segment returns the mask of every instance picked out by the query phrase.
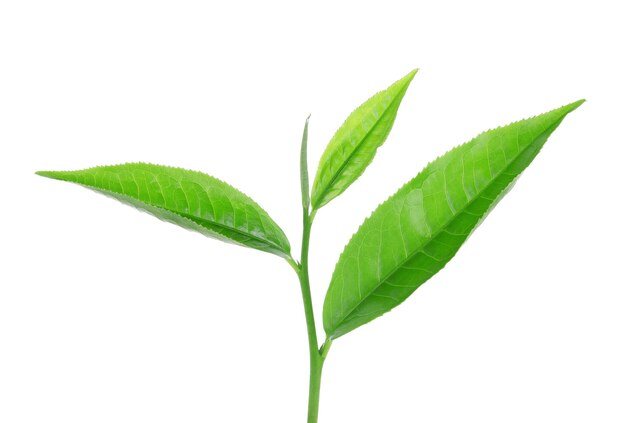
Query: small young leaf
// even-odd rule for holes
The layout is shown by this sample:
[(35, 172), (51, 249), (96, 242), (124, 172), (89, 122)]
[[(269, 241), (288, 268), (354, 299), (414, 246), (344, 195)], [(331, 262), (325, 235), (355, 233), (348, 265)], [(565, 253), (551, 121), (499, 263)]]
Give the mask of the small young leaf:
[(351, 113), (344, 123), (337, 131), (329, 143), (321, 158), (312, 188), (311, 203), (313, 210), (317, 210), (342, 193), (361, 175), (373, 159), (377, 149), (384, 143), (392, 128), (399, 107), (405, 93), (417, 70), (416, 69), (386, 89), (374, 95)]
[(376, 318), (400, 304), (422, 284), (444, 267), (486, 215), (510, 188), (518, 176), (531, 162), (566, 115), (582, 104), (582, 100), (538, 116), (485, 132), (471, 141), (452, 150), (430, 163), (419, 174), (383, 203), (365, 221), (346, 246), (337, 263), (324, 303), (323, 317), (325, 330), (329, 338), (337, 338)]
[(41, 171), (36, 174), (46, 177), (75, 183), (94, 190), (149, 213), (160, 219), (220, 240), (272, 253), (290, 259), (290, 245), (282, 230), (257, 203), (233, 187), (215, 178), (199, 172), (164, 166), (140, 163), (131, 163), (119, 165), (98, 167), (76, 171)]
[(301, 144), (300, 161), (300, 175), (301, 183), (302, 205), (304, 210), (308, 211), (310, 204), (309, 182), (308, 167), (308, 160), (307, 155), (308, 145), (307, 147), (308, 139), (308, 127), (310, 116), (306, 119), (303, 132)]

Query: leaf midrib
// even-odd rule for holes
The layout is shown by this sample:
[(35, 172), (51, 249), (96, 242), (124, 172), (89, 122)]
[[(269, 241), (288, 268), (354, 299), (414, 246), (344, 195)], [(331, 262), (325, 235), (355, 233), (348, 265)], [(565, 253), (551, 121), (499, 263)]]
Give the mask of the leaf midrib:
[[(430, 240), (419, 249), (414, 251), (403, 260), (400, 265), (396, 266), (383, 277), (380, 282), (374, 286), (371, 290), (356, 303), (340, 322), (340, 324), (334, 326), (333, 334), (340, 327), (355, 310), (381, 286), (406, 263), (418, 254), (424, 252), (425, 248), (449, 226), (459, 215), (457, 212), (454, 217), (450, 219), (433, 235), (431, 235)], [(504, 174), (521, 155), (534, 145), (536, 141), (546, 133), (550, 133), (553, 128), (557, 127), (564, 118), (563, 117), (536, 136), (534, 140), (526, 147), (517, 153), (517, 157), (514, 159), (501, 171), (497, 175), (489, 184), (478, 192), (474, 199), (467, 203), (460, 212), (464, 211), (473, 203), (490, 187)], [(470, 236), (468, 234), (465, 239)], [(428, 279), (435, 275), (431, 275)]]
[[(281, 247), (273, 242), (228, 226), (220, 223), (211, 221), (207, 219), (197, 217), (184, 213), (179, 212), (168, 208), (151, 204), (127, 194), (120, 193), (111, 190), (77, 182), (73, 183), (83, 186), (87, 188), (96, 190), (112, 194), (115, 196), (120, 196), (133, 199), (133, 200), (150, 207), (157, 209), (166, 211), (177, 215), (203, 227), (206, 229), (212, 230), (197, 222), (208, 222), (209, 225), (217, 226), (262, 242), (272, 247), (285, 254), (289, 254)], [(227, 237), (237, 242), (237, 240)]]
[(188, 214), (174, 211), (168, 209), (164, 209), (199, 224), (197, 221), (205, 222), (209, 225), (220, 227), (228, 230), (264, 243), (284, 253), (284, 249), (280, 246), (269, 240), (261, 238), (257, 236), (226, 225), (208, 220), (209, 219), (198, 218)]
[[(382, 118), (388, 113), (392, 105), (396, 102), (401, 92), (403, 96), (406, 89), (404, 89), (397, 93), (393, 98), (389, 106), (384, 111), (379, 119), (375, 123), (366, 133), (358, 144), (346, 159), (335, 173), (320, 195), (320, 203), (322, 203), (330, 188), (332, 186), (339, 176), (347, 166), (352, 157), (360, 150), (364, 143), (364, 142), (381, 122)], [(322, 205), (315, 205), (314, 208), (322, 207)]]

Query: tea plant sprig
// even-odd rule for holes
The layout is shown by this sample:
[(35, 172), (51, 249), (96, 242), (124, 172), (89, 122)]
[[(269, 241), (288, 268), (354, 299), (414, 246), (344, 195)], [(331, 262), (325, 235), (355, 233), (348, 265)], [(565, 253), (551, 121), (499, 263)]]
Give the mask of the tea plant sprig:
[(310, 370), (308, 423), (317, 422), (323, 364), (334, 340), (371, 321), (400, 304), (421, 285), (441, 270), (502, 197), (508, 192), (524, 169), (529, 165), (564, 118), (585, 101), (578, 101), (537, 116), (487, 131), (437, 158), (374, 210), (348, 242), (335, 267), (323, 306), (323, 323), (326, 334), (325, 341), (319, 345), (309, 281), (309, 244), (312, 225), (317, 212), (349, 187), (365, 170), (389, 135), (402, 100), (417, 70), (413, 70), (406, 76), (372, 97), (351, 113), (332, 138), (322, 156), (310, 191), (307, 162), (308, 117), (303, 130), (300, 158), (303, 233), (300, 260), (293, 259), (289, 241), (282, 230), (257, 203), (225, 182), (200, 172), (164, 166), (140, 163), (96, 167), (77, 171), (40, 171), (38, 175), (79, 184), (149, 213), (160, 219), (220, 240), (274, 254), (286, 260), (295, 271), (300, 282), (309, 344)]

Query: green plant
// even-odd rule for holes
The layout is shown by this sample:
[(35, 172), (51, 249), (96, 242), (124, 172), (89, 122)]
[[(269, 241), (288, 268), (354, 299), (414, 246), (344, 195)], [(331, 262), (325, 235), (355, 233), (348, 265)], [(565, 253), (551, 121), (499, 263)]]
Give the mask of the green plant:
[(308, 117), (304, 127), (300, 156), (303, 220), (303, 232), (300, 261), (296, 261), (291, 254), (289, 241), (282, 230), (257, 203), (228, 184), (202, 173), (183, 169), (140, 163), (98, 167), (76, 171), (37, 171), (42, 176), (77, 183), (146, 211), (161, 219), (221, 240), (275, 254), (288, 262), (299, 278), (304, 306), (310, 353), (310, 375), (308, 423), (317, 422), (322, 367), (333, 341), (397, 306), (422, 284), (444, 267), (472, 232), (513, 185), (516, 179), (531, 162), (566, 115), (582, 104), (581, 100), (532, 118), (484, 132), (472, 140), (451, 150), (433, 161), (382, 204), (367, 218), (345, 247), (334, 270), (324, 303), (323, 320), (326, 338), (321, 347), (318, 341), (310, 290), (308, 252), (312, 224), (318, 210), (346, 190), (364, 171), (390, 132), (403, 97), (417, 70), (376, 94), (354, 111), (334, 135), (321, 158), (310, 194), (307, 161)]

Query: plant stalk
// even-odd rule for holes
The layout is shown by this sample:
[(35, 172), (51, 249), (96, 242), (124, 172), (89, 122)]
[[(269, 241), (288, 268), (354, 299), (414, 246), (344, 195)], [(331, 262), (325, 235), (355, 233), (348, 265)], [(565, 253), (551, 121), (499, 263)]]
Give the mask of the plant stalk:
[(309, 213), (310, 203), (307, 154), (307, 147), (309, 115), (305, 123), (302, 138), (300, 160), (300, 172), (303, 214), (303, 231), (300, 264), (295, 266), (293, 259), (289, 262), (296, 271), (300, 282), (305, 314), (309, 346), (310, 364), (309, 399), (308, 404), (308, 423), (317, 423), (318, 416), (322, 369), (324, 361), (332, 342), (327, 341), (323, 347), (318, 349), (318, 342), (309, 280), (308, 257), (311, 229), (316, 210)]
[(308, 423), (317, 423), (318, 417), (319, 403), (322, 371), (324, 359), (318, 347), (318, 342), (309, 281), (308, 262), (308, 254), (311, 228), (313, 220), (313, 215), (309, 215), (308, 210), (303, 208), (303, 231), (301, 255), (300, 269), (298, 273), (301, 289), (306, 320), (309, 347), (310, 365), (309, 397), (308, 408)]

